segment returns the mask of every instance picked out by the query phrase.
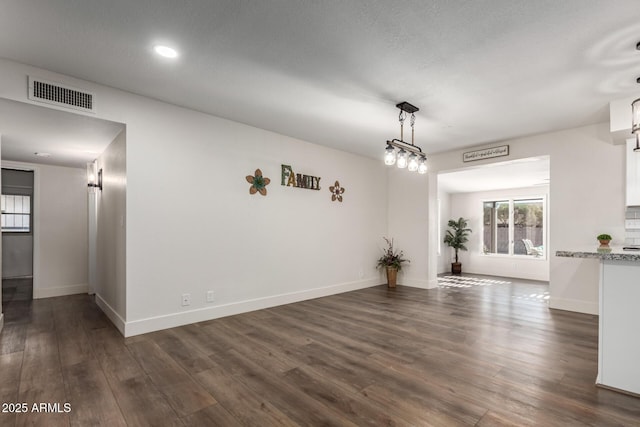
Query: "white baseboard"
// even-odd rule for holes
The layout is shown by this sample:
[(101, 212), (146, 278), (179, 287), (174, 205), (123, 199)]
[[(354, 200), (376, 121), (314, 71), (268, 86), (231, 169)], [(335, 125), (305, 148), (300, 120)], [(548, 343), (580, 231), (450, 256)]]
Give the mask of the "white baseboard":
[(426, 289), (431, 289), (437, 287), (437, 280), (420, 279), (416, 279), (404, 278), (401, 283), (399, 282), (400, 285), (417, 288)]
[(125, 326), (126, 322), (99, 294), (95, 294), (95, 301), (98, 306), (105, 314), (122, 334), (125, 335)]
[(595, 315), (599, 315), (599, 308), (597, 302), (593, 302), (581, 300), (577, 300), (558, 298), (551, 297), (549, 300), (549, 308), (556, 309)]
[(72, 285), (63, 287), (49, 288), (33, 288), (33, 298), (38, 299), (54, 297), (86, 293), (88, 292), (88, 284), (79, 284), (77, 285)]
[(143, 319), (124, 322), (124, 336), (128, 337), (194, 323), (243, 313), (322, 297), (379, 285), (379, 278), (371, 278), (363, 280), (339, 284), (326, 287), (307, 290), (237, 302), (228, 304), (202, 308), (188, 311)]

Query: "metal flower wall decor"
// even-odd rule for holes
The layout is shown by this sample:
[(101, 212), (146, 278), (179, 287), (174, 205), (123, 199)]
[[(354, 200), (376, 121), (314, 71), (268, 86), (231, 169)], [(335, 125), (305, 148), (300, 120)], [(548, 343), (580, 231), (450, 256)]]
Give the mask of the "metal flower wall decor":
[(338, 180), (336, 180), (334, 185), (329, 187), (329, 189), (332, 194), (331, 200), (334, 201), (338, 200), (336, 201), (342, 202), (343, 198), (342, 194), (345, 192), (345, 188), (340, 186), (340, 184)]
[(266, 186), (270, 183), (270, 179), (266, 177), (263, 177), (262, 173), (260, 169), (256, 169), (253, 176), (249, 175), (245, 177), (248, 183), (252, 184), (249, 190), (249, 193), (252, 194), (260, 193), (261, 195), (266, 196), (267, 192)]

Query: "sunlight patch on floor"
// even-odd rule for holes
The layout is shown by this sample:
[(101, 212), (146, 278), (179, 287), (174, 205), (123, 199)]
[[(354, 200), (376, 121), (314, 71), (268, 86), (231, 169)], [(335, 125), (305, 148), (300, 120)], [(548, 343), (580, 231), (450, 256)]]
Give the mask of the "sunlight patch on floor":
[(515, 295), (512, 297), (519, 300), (532, 301), (542, 302), (546, 302), (550, 299), (550, 295), (549, 291), (546, 291), (542, 292), (537, 292), (526, 294), (519, 295)]
[(481, 278), (461, 276), (444, 276), (438, 277), (438, 286), (442, 287), (453, 288), (469, 288), (475, 286), (490, 286), (500, 284), (510, 284), (511, 282), (503, 280), (492, 279), (486, 278)]

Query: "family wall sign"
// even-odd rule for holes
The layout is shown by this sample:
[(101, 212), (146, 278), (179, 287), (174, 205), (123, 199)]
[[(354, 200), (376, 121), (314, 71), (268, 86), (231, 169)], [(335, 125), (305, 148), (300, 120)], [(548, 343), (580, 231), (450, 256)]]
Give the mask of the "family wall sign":
[(299, 173), (295, 173), (290, 165), (281, 164), (281, 185), (307, 189), (314, 190), (320, 190), (320, 186), (319, 183), (321, 178), (319, 177)]

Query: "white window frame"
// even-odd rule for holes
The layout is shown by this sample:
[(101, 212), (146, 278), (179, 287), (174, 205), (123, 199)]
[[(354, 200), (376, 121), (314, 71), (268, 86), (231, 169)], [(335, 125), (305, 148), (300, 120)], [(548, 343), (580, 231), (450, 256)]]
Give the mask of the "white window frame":
[[(484, 218), (484, 203), (502, 201), (508, 201), (509, 207), (509, 230), (508, 237), (509, 241), (508, 250), (508, 254), (488, 253), (484, 253), (484, 231), (485, 229), (484, 220), (481, 221), (482, 227), (479, 251), (481, 255), (493, 257), (511, 257), (524, 259), (541, 260), (546, 260), (548, 257), (548, 253), (547, 232), (548, 234), (547, 221), (548, 216), (547, 207), (547, 194), (542, 195), (537, 194), (533, 195), (511, 196), (489, 198), (481, 200), (481, 210), (482, 208), (481, 218)], [(537, 256), (514, 254), (514, 234), (515, 230), (513, 217), (514, 205), (515, 201), (526, 200), (533, 200), (536, 199), (542, 199), (543, 218), (542, 216), (543, 230), (542, 237), (543, 255)]]
[(16, 197), (27, 198), (29, 205), (29, 209), (27, 213), (22, 212), (18, 212), (15, 210), (7, 211), (3, 208), (1, 212), (3, 221), (3, 224), (5, 216), (16, 216), (27, 217), (28, 221), (28, 229), (12, 228), (6, 227), (3, 225), (0, 229), (2, 233), (31, 234), (32, 230), (32, 205), (33, 201), (31, 195), (20, 194), (6, 193), (2, 193), (0, 196), (3, 202), (10, 197), (14, 198)]

